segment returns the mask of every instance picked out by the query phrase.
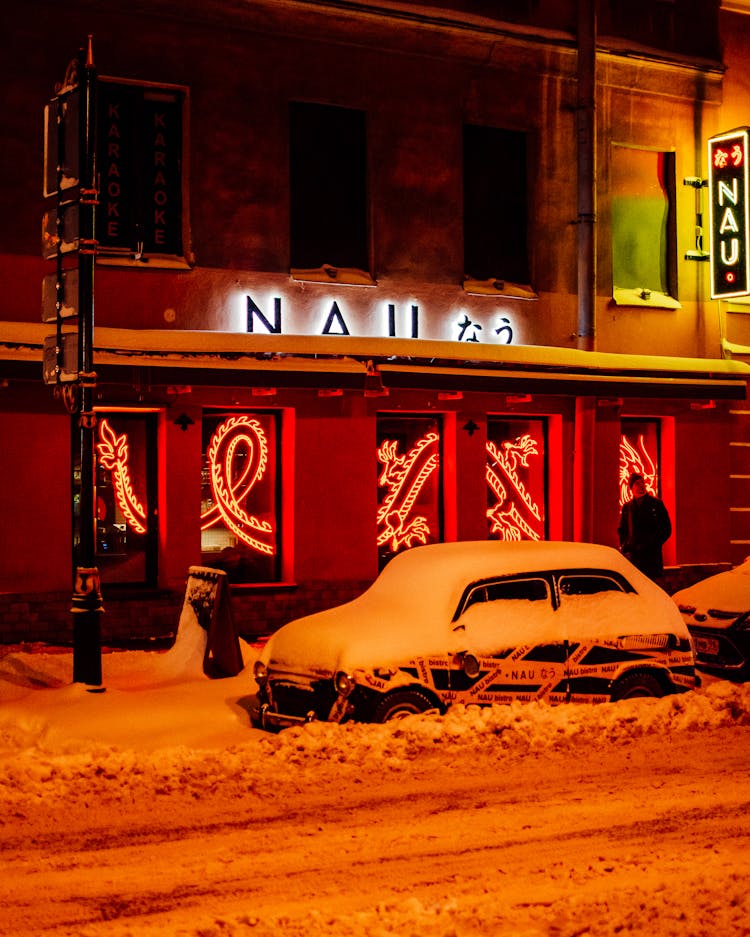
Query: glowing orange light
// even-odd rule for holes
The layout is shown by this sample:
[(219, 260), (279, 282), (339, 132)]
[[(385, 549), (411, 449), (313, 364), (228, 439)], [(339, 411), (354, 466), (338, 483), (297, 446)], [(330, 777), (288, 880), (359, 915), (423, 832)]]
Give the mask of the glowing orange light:
[(248, 513), (243, 505), (252, 490), (265, 475), (268, 464), (268, 444), (265, 432), (257, 419), (243, 415), (229, 417), (216, 430), (211, 440), (207, 453), (211, 483), (215, 504), (201, 515), (201, 530), (205, 530), (222, 521), (240, 540), (251, 548), (263, 554), (274, 555), (273, 525)]
[(658, 489), (658, 472), (655, 461), (647, 450), (645, 439), (642, 433), (638, 438), (637, 445), (633, 446), (625, 435), (621, 435), (619, 474), (620, 506), (632, 498), (628, 483), (630, 475), (635, 472), (643, 476), (647, 491), (656, 496)]
[(490, 524), (490, 533), (502, 540), (542, 539), (542, 533), (523, 517), (519, 505), (539, 524), (542, 520), (540, 507), (533, 499), (519, 475), (519, 467), (528, 468), (530, 457), (539, 454), (537, 441), (528, 432), (514, 440), (505, 440), (499, 447), (493, 442), (488, 440), (486, 447), (489, 458), (486, 467), (486, 481), (496, 500), (486, 511)]
[(378, 547), (388, 543), (393, 552), (413, 546), (415, 542), (425, 544), (431, 533), (429, 525), (425, 517), (418, 515), (411, 517), (415, 503), (425, 484), (439, 466), (438, 434), (432, 431), (420, 439), (405, 456), (397, 455), (398, 441), (384, 440), (377, 451), (377, 457), (383, 467), (377, 483), (388, 490), (379, 507), (377, 515), (378, 529)]
[(129, 462), (130, 453), (126, 434), (117, 435), (105, 418), (100, 418), (98, 422), (100, 441), (97, 445), (99, 464), (111, 472), (117, 503), (128, 525), (138, 534), (146, 533), (146, 511), (136, 496), (130, 479)]

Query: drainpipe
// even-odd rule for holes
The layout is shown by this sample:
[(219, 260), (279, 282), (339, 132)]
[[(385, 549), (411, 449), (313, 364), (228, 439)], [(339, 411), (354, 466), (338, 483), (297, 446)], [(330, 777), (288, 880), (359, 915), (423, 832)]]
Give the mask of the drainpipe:
[(596, 210), (596, 112), (595, 98), (596, 34), (596, 0), (578, 0), (578, 90), (576, 111), (578, 212), (577, 219), (578, 247), (578, 348), (586, 350), (595, 350), (595, 333), (594, 310), (596, 294), (596, 253), (595, 232)]
[[(578, 206), (577, 225), (578, 255), (577, 273), (578, 317), (577, 348), (587, 351), (595, 351), (596, 249), (595, 231), (596, 209), (596, 119), (595, 99), (596, 77), (596, 0), (578, 0), (578, 89), (576, 113)], [(594, 538), (596, 400), (591, 397), (577, 397), (575, 410), (573, 518), (574, 540), (590, 543)]]

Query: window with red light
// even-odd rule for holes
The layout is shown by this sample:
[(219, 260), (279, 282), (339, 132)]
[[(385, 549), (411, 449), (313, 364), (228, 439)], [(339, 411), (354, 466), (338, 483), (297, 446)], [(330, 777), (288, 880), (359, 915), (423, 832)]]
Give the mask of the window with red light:
[(157, 576), (156, 447), (156, 414), (98, 411), (95, 435), (95, 453), (96, 465), (95, 480), (96, 556), (103, 583), (155, 585)]
[(377, 534), (379, 565), (381, 570), (395, 554), (417, 545), (442, 541), (441, 476), (441, 423), (436, 417), (382, 415), (377, 418), (377, 476), (378, 489)]
[(513, 540), (544, 540), (546, 535), (546, 421), (542, 419), (521, 419), (489, 416), (487, 430), (487, 453), (486, 470), (488, 539)]
[(278, 413), (264, 411), (246, 412), (231, 411), (227, 412), (207, 412), (203, 419), (203, 438), (201, 521), (202, 564), (226, 571), (230, 583), (236, 584), (277, 581), (280, 577), (280, 531), (279, 436)]
[(659, 497), (660, 492), (660, 475), (659, 471), (660, 445), (659, 422), (655, 420), (624, 418), (621, 422), (619, 477), (620, 506), (632, 498), (628, 484), (631, 473), (638, 473), (643, 476), (647, 491)]

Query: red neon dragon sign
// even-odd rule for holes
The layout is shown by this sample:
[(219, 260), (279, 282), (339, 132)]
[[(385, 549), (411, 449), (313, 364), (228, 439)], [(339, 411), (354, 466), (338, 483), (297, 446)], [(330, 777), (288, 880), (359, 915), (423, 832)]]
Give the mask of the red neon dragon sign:
[(502, 540), (542, 539), (540, 528), (542, 519), (540, 506), (534, 501), (519, 474), (520, 467), (528, 468), (530, 458), (539, 454), (536, 440), (528, 432), (514, 440), (505, 440), (499, 446), (489, 440), (486, 445), (488, 456), (486, 467), (486, 481), (496, 500), (486, 511), (490, 524), (490, 534)]
[(216, 430), (211, 440), (207, 453), (214, 504), (200, 516), (203, 531), (222, 521), (241, 541), (254, 550), (267, 555), (275, 554), (274, 532), (272, 524), (249, 513), (244, 506), (252, 490), (265, 476), (268, 465), (268, 441), (260, 422), (253, 417), (239, 415), (228, 418)]
[(643, 476), (646, 488), (649, 493), (656, 495), (658, 490), (658, 472), (655, 461), (647, 449), (644, 435), (640, 433), (636, 447), (631, 443), (625, 435), (621, 435), (619, 473), (620, 507), (631, 498), (628, 482), (631, 474), (637, 472)]
[(142, 534), (146, 532), (146, 511), (135, 493), (130, 476), (129, 462), (130, 454), (127, 434), (118, 435), (112, 428), (106, 418), (100, 418), (98, 422), (100, 442), (96, 446), (100, 465), (111, 472), (115, 495), (119, 507), (129, 526), (137, 533)]
[(415, 543), (425, 544), (431, 532), (427, 519), (420, 515), (412, 516), (416, 500), (427, 482), (439, 466), (438, 433), (430, 432), (420, 439), (405, 456), (398, 455), (398, 441), (384, 440), (377, 451), (377, 457), (383, 468), (378, 480), (378, 485), (388, 489), (378, 509), (377, 517), (378, 529), (378, 547), (388, 544), (393, 552), (410, 547)]

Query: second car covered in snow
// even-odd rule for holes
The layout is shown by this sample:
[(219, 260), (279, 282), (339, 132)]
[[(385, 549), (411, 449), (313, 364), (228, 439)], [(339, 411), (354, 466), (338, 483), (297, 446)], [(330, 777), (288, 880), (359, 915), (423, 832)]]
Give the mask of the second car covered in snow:
[(383, 722), (398, 716), (430, 710), (444, 711), (453, 703), (486, 705), (516, 701), (601, 702), (639, 696), (660, 696), (697, 686), (690, 636), (672, 599), (611, 547), (581, 543), (480, 541), (437, 544), (414, 548), (396, 556), (367, 591), (350, 603), (290, 622), (271, 636), (254, 668), (259, 698), (253, 722), (269, 729), (315, 720)]

